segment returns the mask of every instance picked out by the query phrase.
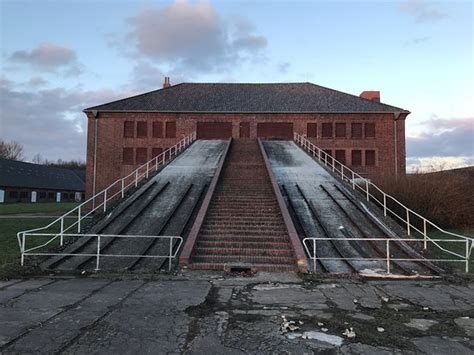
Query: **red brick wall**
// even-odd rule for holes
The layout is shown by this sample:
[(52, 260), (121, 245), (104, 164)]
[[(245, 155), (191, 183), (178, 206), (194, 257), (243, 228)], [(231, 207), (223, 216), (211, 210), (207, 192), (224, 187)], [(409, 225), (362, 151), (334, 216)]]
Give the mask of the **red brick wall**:
[[(232, 122), (232, 134), (234, 138), (239, 138), (240, 122), (250, 122), (250, 138), (257, 138), (257, 123), (262, 122), (292, 122), (295, 132), (306, 135), (308, 122), (317, 123), (317, 137), (309, 139), (322, 149), (342, 149), (346, 150), (346, 159), (347, 165), (351, 166), (351, 150), (355, 149), (364, 151), (368, 149), (376, 151), (376, 166), (364, 166), (366, 154), (362, 153), (362, 166), (354, 167), (354, 170), (371, 176), (382, 175), (393, 175), (395, 171), (394, 136), (394, 113), (356, 114), (238, 114), (186, 113), (109, 113), (105, 112), (99, 114), (97, 121), (98, 129), (96, 187), (96, 192), (98, 192), (120, 177), (134, 170), (139, 165), (122, 165), (122, 153), (124, 147), (139, 148), (148, 148), (148, 159), (152, 158), (152, 148), (166, 148), (173, 145), (185, 136), (195, 131), (198, 121), (217, 122)], [(95, 119), (90, 112), (88, 118), (87, 163), (87, 173), (86, 188), (87, 196), (91, 196), (93, 185)], [(406, 115), (402, 114), (397, 121), (398, 159), (398, 174), (405, 174), (405, 121)], [(124, 138), (124, 121), (148, 121), (147, 138)], [(350, 122), (375, 122), (376, 137), (370, 138), (352, 139)], [(321, 138), (322, 122), (346, 122), (346, 138)], [(163, 130), (167, 121), (176, 121), (176, 138), (153, 138), (153, 121), (163, 121)], [(332, 133), (335, 135), (335, 125)]]

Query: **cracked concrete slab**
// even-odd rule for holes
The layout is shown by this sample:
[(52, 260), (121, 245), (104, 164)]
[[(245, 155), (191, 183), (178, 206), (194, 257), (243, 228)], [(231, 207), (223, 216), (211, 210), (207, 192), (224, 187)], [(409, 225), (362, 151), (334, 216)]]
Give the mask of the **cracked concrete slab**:
[[(142, 353), (147, 354), (182, 353), (186, 354), (219, 353), (239, 354), (246, 353), (314, 353), (322, 352), (347, 354), (422, 353), (473, 353), (474, 339), (472, 332), (473, 309), (466, 310), (465, 305), (471, 305), (469, 282), (458, 283), (455, 289), (448, 281), (416, 282), (407, 281), (379, 282), (344, 279), (320, 280), (306, 277), (302, 281), (296, 274), (278, 281), (278, 274), (235, 278), (227, 274), (203, 273), (186, 273), (176, 276), (156, 277), (156, 280), (122, 280), (91, 278), (69, 279), (31, 279), (22, 286), (22, 282), (9, 284), (0, 290), (0, 296), (9, 294), (8, 289), (16, 285), (24, 292), (0, 305), (0, 353)], [(352, 328), (355, 333), (355, 338), (344, 337), (345, 330)], [(291, 322), (298, 328), (282, 328), (282, 324)], [(377, 327), (384, 327), (384, 333), (377, 332)], [(425, 311), (422, 305), (430, 305)], [(339, 339), (331, 343), (330, 339)]]

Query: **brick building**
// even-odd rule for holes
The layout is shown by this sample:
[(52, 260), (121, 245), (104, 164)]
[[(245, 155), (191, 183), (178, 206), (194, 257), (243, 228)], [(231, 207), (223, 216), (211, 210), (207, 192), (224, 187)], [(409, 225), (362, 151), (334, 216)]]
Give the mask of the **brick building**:
[(368, 176), (405, 174), (405, 120), (410, 111), (381, 103), (379, 91), (364, 91), (359, 97), (310, 83), (241, 84), (213, 83), (184, 83), (172, 86), (166, 77), (163, 88), (158, 90), (85, 109), (88, 119), (86, 192), (88, 196), (103, 189), (118, 178), (130, 172), (185, 136), (196, 131), (198, 139), (259, 138), (292, 140), (294, 131), (305, 135), (318, 146), (358, 172)]

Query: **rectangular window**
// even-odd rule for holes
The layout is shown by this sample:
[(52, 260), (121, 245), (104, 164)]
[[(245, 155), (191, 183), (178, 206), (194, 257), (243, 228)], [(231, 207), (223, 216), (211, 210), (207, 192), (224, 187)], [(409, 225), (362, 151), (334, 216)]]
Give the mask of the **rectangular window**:
[(137, 122), (137, 137), (140, 138), (146, 138), (147, 136), (147, 122), (145, 121), (141, 121)]
[(46, 192), (40, 192), (39, 195), (40, 200), (41, 199), (45, 199), (46, 197)]
[(375, 136), (375, 123), (365, 123), (365, 137), (368, 138), (374, 138)]
[(322, 137), (325, 138), (332, 138), (333, 136), (333, 124), (331, 123), (322, 123)]
[(55, 198), (55, 193), (53, 192), (48, 192), (48, 199), (50, 200), (54, 200)]
[(134, 136), (134, 121), (125, 121), (124, 124), (124, 137), (127, 138), (133, 138)]
[(28, 191), (21, 191), (20, 194), (20, 198), (28, 198)]
[(176, 138), (176, 122), (174, 121), (169, 121), (171, 122), (166, 122), (166, 138)]
[(136, 148), (136, 164), (143, 164), (147, 162), (147, 148)]
[(344, 123), (336, 123), (336, 137), (339, 138), (345, 138), (346, 136), (346, 124)]
[(69, 193), (69, 198), (70, 200), (74, 200), (75, 198), (75, 194), (73, 193)]
[(376, 164), (375, 150), (366, 150), (365, 153), (365, 165), (368, 166), (375, 166)]
[(126, 165), (133, 165), (134, 163), (134, 155), (133, 148), (123, 148), (123, 154), (122, 163)]
[(307, 123), (307, 137), (309, 138), (313, 138), (317, 137), (317, 123)]
[(62, 200), (67, 200), (68, 198), (68, 193), (62, 193)]
[(355, 139), (359, 139), (362, 138), (362, 123), (352, 123), (351, 126), (351, 138)]
[(18, 192), (16, 191), (10, 191), (9, 193), (9, 197), (11, 198), (15, 198), (15, 200), (18, 196)]
[(346, 154), (345, 150), (336, 150), (335, 153), (335, 157), (338, 162), (345, 165), (346, 161)]
[(163, 148), (152, 148), (152, 158), (154, 158), (159, 155), (163, 152)]
[(361, 150), (352, 150), (352, 157), (351, 162), (353, 166), (361, 166), (362, 164), (362, 154)]
[(155, 121), (154, 123), (153, 121), (153, 138), (163, 138), (163, 122), (159, 121)]

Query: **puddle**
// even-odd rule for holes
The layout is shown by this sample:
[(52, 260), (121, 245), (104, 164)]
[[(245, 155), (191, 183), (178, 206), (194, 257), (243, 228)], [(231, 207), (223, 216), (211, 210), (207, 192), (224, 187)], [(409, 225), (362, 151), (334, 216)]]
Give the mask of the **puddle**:
[(317, 331), (307, 331), (303, 333), (290, 333), (286, 335), (288, 339), (296, 339), (298, 338), (315, 340), (326, 343), (336, 346), (341, 346), (343, 343), (344, 339), (338, 336), (332, 335)]

